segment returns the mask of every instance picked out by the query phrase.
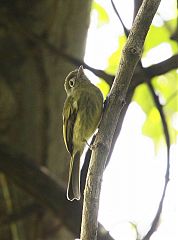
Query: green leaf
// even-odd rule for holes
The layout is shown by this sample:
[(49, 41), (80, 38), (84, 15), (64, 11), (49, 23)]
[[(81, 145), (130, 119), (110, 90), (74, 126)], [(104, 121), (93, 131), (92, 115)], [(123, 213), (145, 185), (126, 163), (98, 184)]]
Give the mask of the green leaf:
[[(154, 141), (155, 145), (155, 147), (158, 147), (160, 143), (163, 139), (165, 142), (165, 137), (163, 129), (163, 127), (161, 119), (159, 112), (156, 107), (153, 107), (147, 116), (147, 117), (143, 125), (142, 132), (145, 135), (149, 137)], [(167, 124), (170, 138), (171, 143), (175, 143), (178, 132), (172, 125), (172, 122), (170, 116), (167, 116), (166, 119)], [(166, 114), (165, 115), (166, 117)]]
[(160, 141), (163, 136), (163, 132), (162, 128), (161, 119), (158, 111), (156, 107), (152, 107), (154, 108), (151, 108), (147, 115), (147, 117), (143, 125), (142, 132), (145, 135), (153, 139), (156, 144)]
[(176, 19), (171, 19), (173, 20), (167, 21), (165, 22), (163, 26), (158, 27), (153, 25), (151, 25), (149, 32), (148, 32), (144, 46), (144, 51), (143, 56), (151, 49), (155, 47), (164, 42), (168, 43), (170, 44), (174, 54), (176, 52), (178, 51), (178, 47), (175, 41), (171, 40), (170, 39), (171, 34), (175, 31), (176, 25)]
[(163, 103), (165, 110), (167, 113), (167, 114), (171, 115), (175, 112), (178, 111), (178, 73), (176, 70), (172, 70), (166, 74), (156, 77), (152, 80), (152, 82), (157, 93), (160, 97)]
[(104, 100), (108, 94), (110, 90), (110, 87), (104, 80), (100, 79), (101, 81), (100, 82), (96, 84), (99, 89), (100, 89), (103, 94)]
[[(153, 84), (157, 95), (160, 97), (160, 101), (165, 102), (163, 105), (163, 109), (168, 127), (171, 141), (171, 143), (175, 143), (178, 132), (173, 125), (172, 121), (173, 115), (174, 117), (175, 112), (178, 112), (178, 79), (176, 71), (172, 71), (164, 75), (154, 78)], [(146, 119), (143, 125), (142, 130), (143, 134), (151, 138), (154, 141), (156, 149), (161, 141), (165, 139), (161, 118), (146, 84), (141, 84), (136, 90), (133, 99), (139, 104), (142, 109), (146, 114)]]
[(94, 0), (92, 7), (92, 9), (96, 11), (98, 16), (98, 27), (100, 27), (104, 24), (105, 24), (109, 23), (109, 16), (107, 12), (100, 4), (95, 1)]
[(152, 97), (150, 93), (146, 84), (142, 84), (138, 86), (135, 91), (133, 98), (133, 100), (135, 100), (140, 106), (145, 113), (148, 114), (150, 111), (154, 106), (153, 98)]
[(126, 42), (126, 38), (125, 35), (121, 35), (123, 36), (119, 36), (118, 41), (118, 47), (116, 51), (112, 53), (110, 57), (108, 59), (108, 66), (106, 70), (109, 73), (114, 75), (116, 72), (118, 67), (122, 52), (122, 50)]

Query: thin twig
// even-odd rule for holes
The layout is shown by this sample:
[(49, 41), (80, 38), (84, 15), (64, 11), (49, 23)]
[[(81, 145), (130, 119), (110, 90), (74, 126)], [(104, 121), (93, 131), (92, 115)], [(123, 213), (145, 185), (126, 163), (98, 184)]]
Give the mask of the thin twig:
[[(140, 61), (138, 66), (139, 68), (139, 72), (143, 72), (144, 77), (143, 78), (145, 82), (146, 82), (148, 86), (155, 103), (156, 106), (160, 114), (161, 119), (163, 128), (163, 130), (166, 142), (167, 152), (167, 165), (165, 177), (165, 183), (163, 191), (159, 205), (157, 212), (150, 228), (143, 240), (148, 240), (156, 229), (159, 221), (162, 210), (165, 194), (167, 187), (167, 186), (169, 179), (170, 157), (170, 138), (168, 130), (168, 128), (165, 116), (162, 105), (160, 104), (159, 99), (155, 93), (153, 86), (151, 82), (151, 74), (153, 74), (156, 65), (157, 71), (155, 72), (159, 73), (159, 71), (166, 71), (168, 65), (164, 62), (161, 63), (161, 68), (157, 67), (157, 63), (153, 66), (151, 66), (151, 71), (149, 66), (146, 70), (143, 67), (141, 61)], [(142, 0), (137, 2), (139, 3), (135, 7), (134, 18), (140, 7)], [(174, 65), (176, 61), (173, 59), (178, 57), (178, 56), (175, 55), (170, 59), (168, 61), (171, 62), (171, 65)], [(120, 133), (120, 125), (117, 132), (116, 130), (116, 134), (119, 130)], [(121, 20), (121, 19), (118, 13), (116, 14), (119, 16), (119, 20)], [(133, 90), (132, 89), (130, 94), (132, 94)], [(167, 60), (166, 59), (166, 63), (167, 63)]]
[(129, 30), (128, 30), (123, 22), (121, 17), (120, 16), (119, 12), (118, 12), (116, 7), (113, 1), (114, 0), (111, 0), (111, 2), (113, 9), (114, 10), (116, 14), (119, 19), (124, 31), (125, 34), (128, 38), (129, 32)]
[(160, 103), (158, 96), (155, 93), (154, 87), (150, 81), (148, 81), (147, 84), (154, 100), (156, 107), (159, 112), (160, 115), (163, 128), (163, 130), (165, 138), (167, 151), (167, 163), (165, 177), (165, 181), (163, 190), (162, 194), (157, 211), (155, 216), (153, 220), (150, 228), (147, 233), (142, 239), (143, 240), (149, 240), (152, 235), (156, 230), (158, 226), (160, 218), (162, 212), (163, 204), (167, 187), (169, 181), (170, 163), (170, 138), (167, 124), (165, 116), (163, 109), (163, 107)]

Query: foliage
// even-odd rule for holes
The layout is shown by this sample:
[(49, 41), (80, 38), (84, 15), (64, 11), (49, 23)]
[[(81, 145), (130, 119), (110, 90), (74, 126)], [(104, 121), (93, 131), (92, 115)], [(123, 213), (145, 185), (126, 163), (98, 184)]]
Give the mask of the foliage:
[(109, 17), (107, 13), (107, 12), (104, 7), (103, 7), (98, 3), (95, 1), (94, 1), (92, 6), (92, 10), (95, 11), (96, 11), (97, 15), (97, 21), (98, 25), (97, 26), (99, 27), (103, 25), (104, 24), (109, 22)]
[[(143, 65), (149, 66), (162, 61), (171, 56), (178, 53), (178, 46), (176, 41), (171, 38), (176, 30), (177, 22), (177, 17), (175, 12), (175, 16), (171, 19), (164, 21), (161, 15), (157, 14), (156, 18), (159, 20), (157, 24), (152, 24), (151, 26), (145, 42), (142, 57)], [(164, 112), (168, 126), (171, 140), (171, 144), (175, 142), (178, 131), (174, 125), (173, 122), (175, 115), (178, 111), (178, 71), (173, 70), (165, 74), (157, 77), (155, 77), (151, 80), (155, 90), (155, 92), (159, 97), (159, 99), (163, 107)], [(144, 135), (151, 137), (155, 144), (155, 146), (159, 146), (159, 143), (163, 141), (164, 135), (160, 116), (148, 88), (146, 84), (141, 84), (136, 88), (133, 100), (137, 102), (147, 116), (143, 125), (142, 131)], [(120, 59), (123, 47), (126, 41), (126, 38), (124, 34), (118, 34), (118, 44), (117, 49), (108, 56), (108, 64), (105, 70), (107, 72), (114, 75), (117, 69), (118, 65), (118, 59)], [(109, 18), (107, 13), (104, 9), (97, 1), (97, 4), (95, 0), (93, 5), (95, 9), (98, 13), (98, 26), (100, 27), (104, 24), (109, 24)], [(102, 80), (99, 86), (104, 92), (106, 95), (108, 88), (107, 90), (106, 85), (103, 80)]]
[(175, 31), (176, 27), (176, 18), (169, 21), (165, 21), (162, 26), (157, 26), (153, 25), (151, 26), (146, 38), (145, 44), (144, 45), (144, 49), (143, 56), (144, 56), (153, 48), (158, 46), (163, 43), (168, 43), (170, 46), (173, 54), (178, 52), (177, 42), (170, 39), (171, 35)]

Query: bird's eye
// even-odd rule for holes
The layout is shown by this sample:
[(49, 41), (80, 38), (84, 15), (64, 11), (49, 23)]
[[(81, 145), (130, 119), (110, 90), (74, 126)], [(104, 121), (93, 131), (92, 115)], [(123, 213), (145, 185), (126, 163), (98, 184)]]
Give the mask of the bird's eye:
[(73, 78), (69, 80), (69, 85), (71, 88), (74, 87), (75, 83), (75, 79)]

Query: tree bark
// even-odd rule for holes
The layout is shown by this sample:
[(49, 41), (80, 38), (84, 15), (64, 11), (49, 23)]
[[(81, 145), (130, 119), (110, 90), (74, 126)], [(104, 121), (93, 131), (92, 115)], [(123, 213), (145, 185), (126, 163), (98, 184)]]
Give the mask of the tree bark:
[[(11, 1), (9, 0), (0, 2), (0, 110), (0, 142), (12, 146), (18, 151), (23, 153), (37, 164), (47, 166), (58, 178), (66, 183), (68, 174), (69, 158), (62, 139), (62, 111), (65, 94), (63, 86), (65, 76), (73, 69), (73, 66), (61, 56), (57, 56), (44, 46), (43, 40), (49, 42), (59, 49), (79, 59), (83, 58), (91, 8), (91, 0), (85, 1), (57, 1), (53, 0), (37, 1)], [(39, 238), (40, 229), (44, 229), (42, 218), (39, 222), (39, 214), (34, 214), (30, 217), (25, 219), (13, 227), (6, 227), (0, 230), (0, 239), (5, 239), (5, 236), (10, 236), (8, 239), (30, 240)], [(2, 189), (8, 188), (11, 207), (7, 206), (5, 208), (8, 213), (21, 208), (32, 200), (28, 195), (7, 181), (6, 184), (1, 182)], [(0, 209), (4, 209), (8, 198), (4, 195), (4, 204), (0, 205)], [(41, 42), (36, 40), (36, 36), (40, 36)]]
[(85, 187), (81, 231), (81, 240), (95, 240), (97, 237), (97, 221), (99, 205), (99, 201), (101, 186), (102, 178), (105, 166), (110, 149), (113, 137), (117, 124), (120, 119), (120, 116), (129, 86), (133, 73), (138, 62), (140, 58), (143, 46), (145, 39), (153, 18), (156, 12), (159, 5), (160, 1), (152, 0), (144, 0), (138, 13), (136, 17), (128, 38), (127, 42), (123, 50), (123, 51), (119, 67), (114, 82), (107, 100), (107, 103), (99, 129), (99, 131), (94, 144), (96, 147), (92, 153), (92, 155), (89, 167), (87, 178), (87, 182)]

